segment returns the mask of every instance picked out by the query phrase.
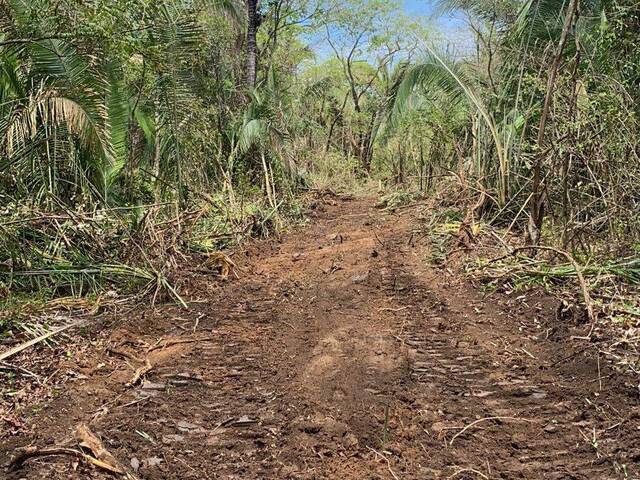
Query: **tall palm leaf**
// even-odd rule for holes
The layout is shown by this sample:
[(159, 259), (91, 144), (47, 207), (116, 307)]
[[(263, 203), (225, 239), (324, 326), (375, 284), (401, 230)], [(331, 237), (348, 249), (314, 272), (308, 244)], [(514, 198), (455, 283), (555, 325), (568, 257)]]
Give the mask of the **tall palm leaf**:
[(417, 92), (427, 96), (435, 94), (442, 95), (450, 102), (455, 102), (462, 98), (476, 111), (489, 131), (494, 144), (498, 160), (499, 183), (498, 187), (500, 204), (506, 202), (509, 186), (509, 152), (508, 147), (510, 143), (505, 143), (503, 133), (489, 108), (482, 99), (480, 94), (474, 88), (471, 81), (467, 79), (459, 64), (448, 60), (437, 53), (431, 47), (427, 47), (429, 52), (425, 62), (408, 69), (394, 93), (392, 116), (396, 116), (409, 107), (412, 96)]
[[(4, 95), (10, 103), (10, 112), (4, 115), (0, 127), (0, 137), (5, 145), (8, 163), (31, 162), (32, 156), (22, 157), (28, 144), (34, 145), (38, 136), (45, 135), (37, 141), (43, 148), (51, 150), (50, 143), (54, 140), (53, 129), (63, 126), (67, 133), (78, 139), (80, 147), (89, 154), (81, 156), (89, 163), (79, 165), (82, 171), (75, 174), (87, 177), (92, 184), (94, 192), (104, 199), (106, 186), (106, 173), (115, 160), (115, 153), (110, 137), (111, 131), (107, 106), (105, 100), (108, 83), (102, 75), (88, 64), (85, 58), (72, 46), (61, 40), (51, 39), (22, 46), (16, 53), (22, 65), (27, 65), (28, 69), (23, 68), (6, 77), (11, 79), (11, 86), (5, 89)], [(56, 183), (48, 178), (47, 183)], [(36, 160), (44, 158), (36, 155)]]

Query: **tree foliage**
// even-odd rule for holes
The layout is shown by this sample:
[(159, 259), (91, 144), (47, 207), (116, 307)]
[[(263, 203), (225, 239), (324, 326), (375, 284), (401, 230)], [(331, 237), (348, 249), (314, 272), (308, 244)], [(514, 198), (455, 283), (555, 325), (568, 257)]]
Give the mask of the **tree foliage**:
[[(148, 238), (150, 208), (159, 208), (156, 221), (162, 224), (179, 219), (173, 242), (181, 243), (182, 217), (207, 206), (213, 213), (196, 217), (215, 223), (222, 217), (225, 232), (262, 232), (281, 224), (278, 211), (316, 181), (326, 186), (371, 178), (430, 190), (453, 179), (474, 201), (473, 214), (528, 232), (530, 240), (561, 239), (563, 246), (590, 250), (599, 238), (605, 247), (631, 248), (640, 230), (638, 135), (639, 56), (637, 46), (638, 6), (630, 0), (560, 2), (555, 0), (448, 0), (439, 4), (442, 12), (464, 13), (468, 21), (467, 39), (475, 48), (464, 54), (444, 43), (432, 23), (402, 14), (400, 3), (387, 0), (276, 0), (249, 5), (235, 0), (198, 1), (104, 0), (0, 0), (0, 200), (6, 221), (0, 225), (1, 264), (11, 266), (1, 279), (21, 272), (100, 263), (107, 248), (96, 249), (70, 232), (84, 232), (86, 214), (103, 211), (113, 238)], [(178, 251), (155, 239), (149, 242), (162, 250), (144, 261), (159, 275), (176, 267), (166, 253)], [(140, 259), (128, 252), (110, 260), (140, 264)], [(33, 225), (45, 217), (48, 227)]]

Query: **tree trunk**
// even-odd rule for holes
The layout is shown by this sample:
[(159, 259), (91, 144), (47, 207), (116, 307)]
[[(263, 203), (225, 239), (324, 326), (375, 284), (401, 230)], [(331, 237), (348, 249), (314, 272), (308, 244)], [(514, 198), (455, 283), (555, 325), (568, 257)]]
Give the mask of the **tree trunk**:
[(361, 165), (368, 176), (371, 172), (371, 167), (373, 152), (372, 140), (374, 131), (375, 121), (377, 117), (377, 113), (373, 113), (367, 131), (359, 135), (358, 150), (358, 157)]
[(542, 177), (542, 165), (544, 157), (544, 138), (546, 124), (550, 109), (556, 78), (561, 64), (562, 56), (567, 40), (570, 31), (577, 13), (579, 0), (570, 0), (565, 16), (563, 28), (561, 35), (553, 61), (548, 79), (546, 91), (538, 129), (537, 142), (538, 151), (533, 169), (531, 205), (530, 217), (527, 232), (527, 236), (531, 244), (538, 245), (545, 215), (545, 189), (544, 181)]
[(337, 113), (330, 126), (325, 147), (325, 154), (329, 151), (330, 146), (334, 129), (336, 124), (343, 114), (349, 96), (348, 92), (345, 97), (341, 107), (338, 113)]
[(247, 37), (246, 60), (246, 87), (253, 88), (256, 82), (257, 58), (257, 51), (256, 34), (258, 26), (257, 9), (258, 0), (247, 0)]

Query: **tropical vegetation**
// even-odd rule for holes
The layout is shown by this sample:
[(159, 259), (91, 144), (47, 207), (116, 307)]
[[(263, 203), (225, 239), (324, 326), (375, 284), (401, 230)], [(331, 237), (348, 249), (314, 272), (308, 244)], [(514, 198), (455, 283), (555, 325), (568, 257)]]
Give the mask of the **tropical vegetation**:
[(431, 21), (407, 17), (393, 0), (273, 0), (266, 2), (227, 0), (0, 0), (0, 285), (3, 296), (45, 290), (54, 295), (76, 295), (141, 284), (143, 292), (163, 292), (181, 301), (175, 271), (187, 254), (212, 252), (247, 235), (267, 235), (299, 215), (301, 194), (313, 188), (352, 188), (367, 182), (447, 197), (466, 212), (466, 221), (496, 224), (522, 236), (527, 245), (553, 244), (582, 258), (634, 258), (640, 248), (640, 164), (639, 131), (640, 55), (635, 32), (640, 31), (640, 7), (630, 0), (581, 1), (533, 0), (449, 0), (437, 6), (442, 13), (466, 18), (465, 43), (454, 48)]

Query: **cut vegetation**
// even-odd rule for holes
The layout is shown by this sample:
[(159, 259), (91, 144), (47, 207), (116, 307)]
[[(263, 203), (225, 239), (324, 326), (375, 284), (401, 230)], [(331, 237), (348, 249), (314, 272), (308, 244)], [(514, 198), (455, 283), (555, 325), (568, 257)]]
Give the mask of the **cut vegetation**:
[(416, 3), (391, 0), (156, 1), (138, 0), (0, 0), (0, 467), (8, 478), (404, 478), (634, 479), (640, 475), (640, 102), (640, 6), (630, 0), (524, 0)]

